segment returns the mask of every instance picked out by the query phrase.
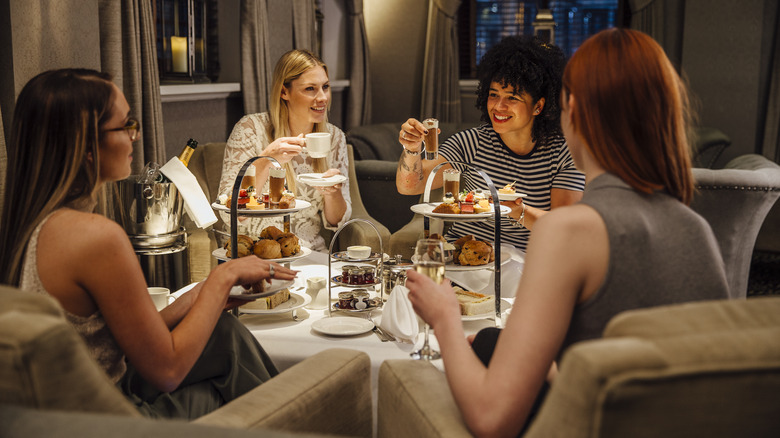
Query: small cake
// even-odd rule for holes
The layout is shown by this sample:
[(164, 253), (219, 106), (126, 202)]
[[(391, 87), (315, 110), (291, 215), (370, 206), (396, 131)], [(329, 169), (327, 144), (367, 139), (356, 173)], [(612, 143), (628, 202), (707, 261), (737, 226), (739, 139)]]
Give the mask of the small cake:
[(291, 191), (285, 190), (283, 193), (281, 198), (278, 204), (278, 209), (288, 209), (295, 208), (295, 196)]
[(252, 210), (264, 210), (266, 206), (262, 203), (258, 203), (257, 198), (255, 197), (250, 197), (250, 201), (246, 204), (246, 208)]
[(495, 297), (492, 295), (488, 295), (464, 290), (456, 286), (454, 290), (461, 309), (461, 315), (469, 316), (472, 315), (479, 315), (491, 312), (495, 310)]
[(447, 214), (460, 214), (460, 209), (457, 202), (455, 202), (455, 199), (449, 191), (443, 199), (443, 202), (433, 209), (432, 213)]
[(270, 296), (257, 299), (242, 306), (244, 308), (259, 310), (268, 310), (273, 309), (290, 300), (290, 293), (288, 289), (283, 289), (275, 294)]
[(490, 203), (488, 199), (482, 199), (478, 201), (478, 202), (474, 204), (474, 209), (475, 213), (482, 213), (489, 212), (491, 207)]
[[(254, 242), (252, 238), (246, 235), (238, 235), (237, 239), (238, 257), (243, 257), (251, 255), (253, 252)], [(227, 257), (232, 257), (231, 242), (230, 238), (225, 245)]]
[(269, 239), (260, 239), (254, 246), (254, 254), (258, 257), (262, 259), (277, 259), (282, 258), (282, 254), (281, 245), (277, 241)]
[(502, 189), (498, 189), (498, 193), (503, 194), (514, 194), (517, 192), (514, 188), (514, 184), (516, 184), (516, 181), (506, 185)]

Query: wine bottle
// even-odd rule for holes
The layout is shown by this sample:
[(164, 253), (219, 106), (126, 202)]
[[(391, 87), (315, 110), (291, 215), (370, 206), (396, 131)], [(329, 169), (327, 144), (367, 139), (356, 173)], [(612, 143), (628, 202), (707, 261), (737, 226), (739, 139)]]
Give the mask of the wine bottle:
[(194, 151), (197, 147), (198, 143), (195, 139), (190, 138), (182, 151), (178, 156), (179, 160), (183, 163), (185, 167), (187, 167)]

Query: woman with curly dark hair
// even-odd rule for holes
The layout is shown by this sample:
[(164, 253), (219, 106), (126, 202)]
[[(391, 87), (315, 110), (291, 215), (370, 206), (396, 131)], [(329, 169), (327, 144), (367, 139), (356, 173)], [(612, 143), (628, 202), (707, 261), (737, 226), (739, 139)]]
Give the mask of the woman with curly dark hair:
[[(404, 148), (396, 175), (397, 188), (401, 194), (419, 194), (423, 192), (427, 177), (436, 164), (451, 162), (440, 170), (453, 167), (463, 172), (462, 183), (467, 189), (485, 188), (478, 175), (464, 171), (463, 166), (453, 161), (470, 163), (484, 170), (498, 188), (513, 183), (516, 191), (528, 195), (515, 201), (502, 203), (513, 209), (504, 225), (503, 241), (524, 250), (535, 221), (551, 209), (572, 204), (580, 200), (584, 186), (584, 176), (576, 168), (561, 132), (559, 94), (565, 59), (560, 49), (533, 37), (511, 36), (503, 39), (486, 53), (479, 64), (478, 75), (477, 107), (482, 111), (482, 125), (453, 135), (440, 146), (438, 159), (423, 161), (419, 153), (426, 130), (421, 122), (412, 118), (403, 123), (398, 140)], [(451, 241), (469, 233), (484, 240), (492, 240), (493, 226), (482, 222), (456, 222), (445, 236)], [(432, 188), (442, 187), (443, 181), (438, 174)]]

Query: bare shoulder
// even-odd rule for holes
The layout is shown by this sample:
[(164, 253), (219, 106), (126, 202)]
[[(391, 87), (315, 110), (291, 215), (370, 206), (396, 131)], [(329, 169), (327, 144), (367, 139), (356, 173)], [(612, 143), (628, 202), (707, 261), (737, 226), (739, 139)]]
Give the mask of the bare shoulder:
[(591, 232), (597, 232), (604, 229), (605, 225), (603, 220), (596, 210), (584, 204), (579, 203), (572, 205), (555, 209), (540, 218), (535, 225), (534, 234), (540, 234), (553, 233), (557, 234), (564, 233), (568, 234), (570, 233), (577, 234)]
[(127, 235), (120, 225), (112, 220), (98, 214), (81, 212), (69, 209), (65, 209), (53, 216), (41, 231), (40, 238), (41, 242), (52, 242), (64, 248), (78, 249), (86, 245), (92, 247), (96, 245), (106, 248), (124, 243), (129, 244)]

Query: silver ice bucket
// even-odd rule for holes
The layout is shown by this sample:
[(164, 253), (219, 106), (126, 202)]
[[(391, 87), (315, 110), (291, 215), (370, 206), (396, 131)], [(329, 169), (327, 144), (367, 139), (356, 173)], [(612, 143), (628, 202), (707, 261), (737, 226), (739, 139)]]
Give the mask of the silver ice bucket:
[[(156, 183), (146, 184), (138, 183), (137, 175), (132, 175), (128, 178), (117, 182), (117, 191), (114, 202), (112, 218), (121, 225), (129, 236), (165, 236), (173, 234), (171, 243), (176, 240), (175, 235), (180, 229), (183, 201), (174, 183)], [(156, 242), (160, 244), (164, 242)]]

